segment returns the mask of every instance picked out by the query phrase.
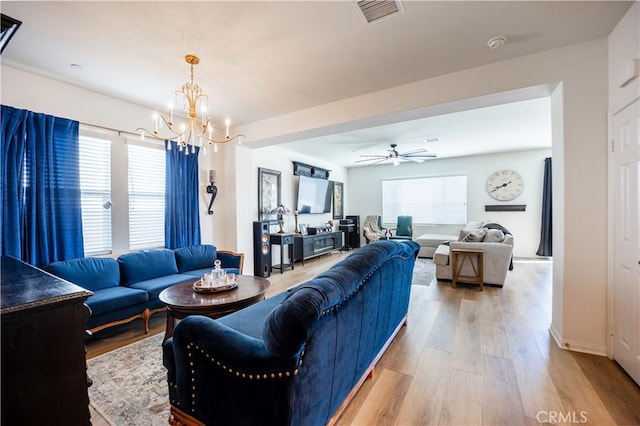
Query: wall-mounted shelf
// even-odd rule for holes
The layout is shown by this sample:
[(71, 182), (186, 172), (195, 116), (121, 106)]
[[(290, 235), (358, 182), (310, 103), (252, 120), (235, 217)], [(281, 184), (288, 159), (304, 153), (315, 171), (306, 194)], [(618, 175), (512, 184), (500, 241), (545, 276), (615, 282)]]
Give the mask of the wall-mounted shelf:
[(517, 205), (510, 204), (506, 205), (485, 205), (485, 211), (500, 212), (498, 211), (506, 212), (525, 211), (526, 209), (526, 205)]
[(301, 176), (305, 176), (315, 178), (325, 179), (329, 179), (329, 174), (330, 170), (325, 169), (318, 167), (295, 161), (293, 161), (294, 169), (294, 175)]

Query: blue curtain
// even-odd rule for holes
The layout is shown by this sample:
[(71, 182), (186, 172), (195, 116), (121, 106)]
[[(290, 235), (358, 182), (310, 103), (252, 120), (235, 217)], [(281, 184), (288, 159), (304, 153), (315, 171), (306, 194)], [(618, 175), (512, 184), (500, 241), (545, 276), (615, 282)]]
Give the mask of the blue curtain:
[(79, 122), (43, 114), (2, 106), (2, 161), (3, 213), (1, 218), (2, 246), (2, 255), (8, 255), (36, 266), (44, 266), (54, 261), (83, 257), (84, 253), (82, 230), (81, 197), (79, 169)]
[(540, 243), (536, 255), (552, 257), (552, 158), (549, 157), (544, 159), (544, 179), (543, 186), (542, 209), (541, 230)]
[(178, 150), (176, 142), (166, 141), (166, 143), (172, 145), (172, 149), (166, 151), (166, 165), (165, 228), (165, 246), (172, 249), (195, 244), (201, 244), (200, 232), (198, 190), (198, 158), (199, 148), (195, 148), (195, 153), (185, 154), (184, 150)]

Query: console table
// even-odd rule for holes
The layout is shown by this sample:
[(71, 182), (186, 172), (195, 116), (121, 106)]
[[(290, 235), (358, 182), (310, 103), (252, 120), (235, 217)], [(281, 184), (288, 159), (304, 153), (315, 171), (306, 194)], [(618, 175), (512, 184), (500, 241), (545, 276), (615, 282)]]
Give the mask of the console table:
[[(295, 241), (293, 233), (287, 234), (281, 234), (278, 233), (270, 235), (270, 241), (271, 245), (280, 245), (280, 264), (271, 266), (272, 271), (275, 269), (279, 269), (281, 274), (285, 269), (294, 269), (294, 261), (293, 252), (295, 248)], [(288, 248), (289, 263), (287, 264), (284, 263), (284, 247), (287, 246)]]
[(343, 246), (343, 232), (339, 231), (340, 232), (329, 232), (312, 235), (300, 236), (295, 236), (294, 251), (294, 261), (301, 261), (303, 265), (305, 260), (325, 254), (335, 250), (342, 250)]
[(90, 419), (85, 347), (86, 334), (85, 325), (89, 317), (89, 308), (83, 303), (92, 293), (67, 281), (58, 278), (30, 265), (9, 257), (1, 257), (1, 305), (0, 314), (2, 331), (1, 336), (2, 349), (1, 360), (2, 381), (1, 390), (1, 424), (39, 425), (54, 424), (77, 425), (91, 425)]

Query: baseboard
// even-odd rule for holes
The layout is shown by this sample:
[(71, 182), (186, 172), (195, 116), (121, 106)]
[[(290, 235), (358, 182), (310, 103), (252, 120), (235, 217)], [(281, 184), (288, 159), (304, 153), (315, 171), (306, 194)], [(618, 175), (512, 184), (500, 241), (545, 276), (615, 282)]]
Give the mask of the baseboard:
[(565, 339), (563, 339), (557, 329), (553, 325), (548, 329), (551, 335), (558, 346), (562, 349), (595, 355), (603, 356), (607, 357), (607, 349), (606, 345), (597, 345), (581, 342)]

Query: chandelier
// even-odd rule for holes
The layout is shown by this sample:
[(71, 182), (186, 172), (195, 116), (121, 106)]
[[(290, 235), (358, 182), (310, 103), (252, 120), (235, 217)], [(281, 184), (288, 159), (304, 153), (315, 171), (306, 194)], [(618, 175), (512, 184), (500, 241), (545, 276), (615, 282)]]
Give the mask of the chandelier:
[[(153, 114), (154, 131), (152, 132), (144, 128), (137, 128), (143, 141), (146, 135), (167, 140), (167, 150), (171, 150), (171, 141), (175, 141), (180, 151), (184, 151), (185, 155), (195, 152), (196, 146), (201, 147), (206, 156), (207, 147), (212, 147), (216, 153), (218, 144), (230, 142), (237, 139), (240, 144), (244, 135), (240, 134), (231, 137), (229, 134), (230, 120), (227, 116), (225, 123), (225, 134), (224, 139), (214, 139), (214, 127), (211, 119), (207, 114), (207, 108), (208, 96), (203, 93), (199, 85), (194, 82), (194, 65), (199, 64), (199, 58), (194, 55), (186, 55), (185, 60), (190, 66), (190, 81), (184, 84), (181, 89), (175, 92), (176, 102), (181, 93), (183, 97), (184, 110), (188, 115), (188, 121), (178, 124), (174, 122), (174, 105), (170, 103), (168, 107), (169, 113), (169, 119), (156, 111)], [(158, 131), (162, 128), (166, 128), (171, 135), (163, 138)]]

